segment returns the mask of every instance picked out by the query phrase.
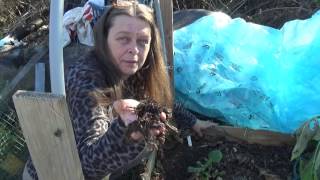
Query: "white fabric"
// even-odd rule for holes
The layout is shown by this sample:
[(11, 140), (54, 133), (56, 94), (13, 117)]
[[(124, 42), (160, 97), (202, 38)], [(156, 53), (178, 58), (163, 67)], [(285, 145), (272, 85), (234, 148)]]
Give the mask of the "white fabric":
[[(87, 17), (88, 17), (88, 8), (92, 8), (87, 4), (83, 7), (80, 7), (74, 8), (66, 12), (63, 17), (63, 26), (64, 26), (63, 30), (64, 38), (64, 42), (63, 47), (67, 46), (71, 41), (70, 35), (74, 32), (77, 34), (80, 43), (85, 45), (92, 46), (94, 45), (93, 32), (90, 22)], [(89, 12), (90, 14), (90, 9)]]

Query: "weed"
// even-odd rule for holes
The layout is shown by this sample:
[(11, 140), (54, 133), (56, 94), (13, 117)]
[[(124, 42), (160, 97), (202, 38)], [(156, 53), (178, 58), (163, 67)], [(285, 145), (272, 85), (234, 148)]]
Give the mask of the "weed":
[(221, 161), (223, 156), (221, 151), (217, 150), (214, 150), (210, 152), (209, 151), (208, 158), (205, 158), (204, 162), (202, 162), (198, 161), (196, 166), (192, 167), (188, 167), (188, 171), (189, 173), (193, 173), (196, 177), (202, 180), (207, 180), (211, 178), (215, 178), (219, 176), (223, 175), (222, 172), (217, 171), (219, 170), (212, 171), (215, 164), (219, 163)]
[[(297, 141), (295, 146), (292, 152), (291, 160), (297, 160), (299, 163), (299, 168), (300, 176), (301, 180), (320, 180), (320, 124), (320, 116), (318, 116), (311, 119), (305, 123), (298, 129), (296, 133), (297, 135)], [(308, 152), (306, 152), (307, 150), (308, 148)]]

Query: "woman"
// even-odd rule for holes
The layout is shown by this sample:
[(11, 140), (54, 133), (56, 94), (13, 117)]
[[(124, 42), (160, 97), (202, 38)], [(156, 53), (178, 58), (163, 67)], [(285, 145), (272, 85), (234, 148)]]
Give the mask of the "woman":
[[(140, 162), (150, 151), (145, 145), (145, 141), (140, 133), (134, 132), (129, 136), (135, 141), (128, 143), (123, 141), (127, 127), (132, 122), (138, 119), (133, 110), (141, 99), (150, 98), (164, 106), (171, 107), (172, 103), (171, 89), (161, 51), (161, 44), (152, 9), (142, 4), (123, 2), (114, 5), (101, 16), (94, 28), (95, 48), (91, 53), (85, 56), (69, 69), (66, 79), (66, 86), (67, 100), (72, 121), (78, 150), (85, 179), (101, 179), (111, 173), (127, 169)], [(173, 106), (173, 117), (188, 117), (187, 121), (183, 118), (175, 118), (178, 125), (192, 128), (199, 133), (211, 124), (198, 120), (193, 116), (182, 110), (177, 106)], [(164, 125), (151, 131), (154, 136), (162, 136), (165, 132)], [(35, 171), (30, 161), (27, 165), (28, 173), (33, 179), (37, 179)], [(161, 116), (162, 120), (166, 120), (166, 116), (163, 112)]]

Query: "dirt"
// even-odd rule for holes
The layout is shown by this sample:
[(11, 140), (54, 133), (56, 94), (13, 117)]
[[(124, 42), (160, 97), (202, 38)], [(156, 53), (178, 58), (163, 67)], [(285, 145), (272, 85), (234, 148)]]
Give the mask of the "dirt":
[[(206, 161), (207, 163), (208, 155), (211, 151), (217, 150), (222, 153), (222, 160), (218, 163), (213, 163), (211, 167), (205, 170), (211, 176), (207, 179), (214, 180), (286, 180), (293, 179), (294, 175), (294, 163), (290, 161), (291, 152), (293, 147), (288, 145), (282, 146), (264, 146), (256, 144), (243, 144), (222, 140), (211, 143), (195, 136), (192, 136), (193, 140), (193, 146), (189, 147), (186, 142), (182, 143), (166, 141), (164, 151), (158, 154), (156, 164), (152, 174), (151, 180), (206, 180), (206, 178), (197, 176), (195, 174), (187, 172), (189, 167), (197, 167), (197, 162), (201, 162), (203, 165)], [(140, 164), (140, 165), (132, 169), (124, 175), (118, 178), (117, 180), (141, 180), (140, 175), (145, 171), (145, 164)]]
[(198, 161), (205, 163), (209, 153), (214, 150), (219, 150), (222, 154), (222, 160), (218, 163), (212, 165), (212, 167), (208, 171), (212, 177), (209, 179), (225, 179), (227, 180), (232, 179), (243, 180), (276, 179), (291, 179), (292, 175), (293, 165), (290, 158), (292, 147), (290, 146), (265, 146), (254, 144), (240, 144), (223, 140), (212, 143), (206, 142), (201, 139), (193, 137), (193, 146), (189, 148), (186, 143), (182, 144), (178, 143), (172, 148), (164, 151), (163, 158), (158, 162), (156, 171), (160, 174), (152, 179), (164, 179), (168, 180), (181, 179), (197, 179), (194, 174), (188, 173), (188, 166), (196, 167)]
[[(137, 121), (135, 121), (128, 126), (127, 135), (128, 140), (130, 141), (130, 135), (134, 132), (140, 132), (144, 137), (146, 141), (146, 142), (151, 143), (157, 146), (160, 145), (164, 144), (165, 140), (166, 134), (173, 134), (178, 135), (178, 130), (167, 122), (170, 120), (172, 115), (170, 113), (168, 108), (161, 106), (156, 102), (150, 99), (145, 99), (147, 100), (142, 100), (135, 110), (136, 113), (138, 117)], [(154, 129), (158, 129), (161, 128), (165, 128), (167, 132), (162, 132), (157, 136), (155, 136), (150, 132)], [(161, 119), (160, 115), (163, 111), (166, 115), (167, 120)]]

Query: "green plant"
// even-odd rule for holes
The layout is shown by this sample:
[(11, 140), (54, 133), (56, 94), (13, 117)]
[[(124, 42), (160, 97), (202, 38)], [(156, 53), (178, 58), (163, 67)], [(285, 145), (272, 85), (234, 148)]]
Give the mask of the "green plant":
[(18, 122), (17, 116), (14, 110), (6, 103), (3, 103), (7, 106), (0, 107), (0, 179), (9, 179), (7, 180), (16, 179), (20, 179), (24, 164), (27, 158), (28, 151), (21, 131), (19, 127)]
[(198, 161), (196, 166), (192, 167), (188, 167), (188, 172), (191, 173), (195, 174), (195, 176), (201, 180), (207, 180), (211, 178), (214, 178), (220, 175), (223, 175), (217, 171), (212, 171), (213, 166), (221, 161), (223, 156), (221, 151), (217, 150), (213, 150), (208, 154), (208, 158), (205, 158), (204, 162), (203, 163), (199, 161)]
[[(299, 168), (300, 176), (301, 180), (320, 180), (320, 124), (319, 126), (320, 120), (320, 116), (318, 116), (311, 119), (305, 123), (298, 129), (296, 133), (297, 137), (297, 141), (295, 146), (292, 152), (291, 160), (298, 160), (299, 162)], [(306, 149), (311, 143), (315, 143), (315, 147), (311, 153), (303, 153)], [(305, 156), (309, 155), (309, 158)]]

